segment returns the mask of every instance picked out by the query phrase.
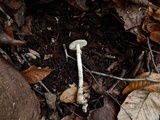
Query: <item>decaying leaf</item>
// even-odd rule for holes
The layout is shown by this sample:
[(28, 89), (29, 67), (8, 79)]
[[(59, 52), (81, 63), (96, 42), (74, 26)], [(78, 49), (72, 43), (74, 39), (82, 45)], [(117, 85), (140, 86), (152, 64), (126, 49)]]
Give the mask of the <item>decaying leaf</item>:
[(4, 44), (17, 45), (21, 45), (26, 43), (23, 41), (17, 40), (12, 38), (4, 32), (0, 32), (0, 43)]
[(116, 5), (118, 7), (124, 10), (125, 10), (125, 2), (127, 2), (127, 0), (112, 0)]
[[(77, 90), (79, 89), (75, 86), (73, 86), (67, 89), (61, 94), (60, 98), (61, 102), (69, 103), (73, 103), (76, 102), (77, 94)], [(90, 87), (88, 83), (86, 82), (85, 81), (83, 85), (84, 97), (87, 99), (91, 98), (90, 97), (90, 92), (89, 87)]]
[(22, 0), (4, 0), (3, 2), (9, 7), (13, 9), (19, 9), (22, 5)]
[(72, 103), (76, 102), (77, 91), (77, 87), (72, 87), (67, 89), (61, 94), (60, 98), (61, 102), (70, 103)]
[(89, 112), (89, 114), (87, 118), (87, 120), (116, 120), (117, 116), (117, 109), (116, 105), (113, 101), (113, 100), (107, 97), (105, 97), (104, 100), (104, 106), (100, 108), (96, 109), (93, 110)]
[[(138, 89), (142, 89), (147, 86), (150, 85), (157, 84), (157, 83), (146, 81), (138, 81), (134, 82), (130, 82), (128, 86), (123, 90), (122, 94), (127, 94), (134, 90)], [(149, 72), (145, 72), (141, 74), (136, 77), (137, 78), (143, 78), (148, 77), (152, 79), (160, 80), (160, 74), (156, 73), (151, 73), (149, 76)]]
[(136, 90), (132, 92), (127, 96), (127, 97), (123, 103), (119, 113), (118, 116), (118, 120), (157, 120), (159, 119), (160, 107), (160, 94), (155, 92), (151, 92), (143, 90)]
[(50, 74), (52, 70), (44, 68), (41, 69), (36, 67), (37, 66), (30, 66), (29, 68), (21, 72), (22, 74), (30, 84), (34, 84), (37, 83), (42, 80), (48, 75)]
[(160, 22), (160, 16), (159, 18), (160, 14), (160, 8), (156, 10), (152, 17), (156, 20)]
[[(25, 21), (25, 13), (24, 15), (26, 8), (24, 5), (19, 9), (18, 10), (14, 15), (15, 21), (17, 24), (19, 28), (23, 26)], [(27, 19), (26, 20), (27, 22)]]
[(148, 23), (146, 27), (147, 27), (147, 30), (151, 33), (155, 31), (160, 31), (160, 23), (154, 23), (156, 22), (152, 23)]
[(155, 42), (159, 44), (160, 46), (160, 31), (155, 31), (150, 34), (150, 39)]
[(56, 99), (56, 95), (52, 93), (45, 93), (46, 103), (47, 103), (49, 108), (52, 109), (56, 109), (56, 104), (55, 106)]
[(147, 14), (147, 8), (143, 6), (139, 6), (134, 4), (130, 4), (125, 10), (119, 9), (121, 8), (116, 7), (116, 11), (118, 12), (119, 16), (123, 18), (124, 24), (124, 28), (127, 30), (138, 26), (142, 24), (141, 23), (143, 19)]

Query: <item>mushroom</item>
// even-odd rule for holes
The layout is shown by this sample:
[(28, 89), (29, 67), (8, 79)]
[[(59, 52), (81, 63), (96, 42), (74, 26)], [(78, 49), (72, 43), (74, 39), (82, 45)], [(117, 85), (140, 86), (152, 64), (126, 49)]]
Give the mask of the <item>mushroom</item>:
[(69, 49), (72, 50), (76, 50), (77, 54), (77, 61), (78, 71), (79, 81), (78, 86), (77, 99), (77, 103), (82, 104), (82, 108), (84, 112), (87, 112), (87, 108), (88, 104), (86, 98), (84, 97), (83, 90), (83, 73), (82, 62), (81, 55), (82, 53), (81, 48), (87, 45), (87, 41), (82, 39), (78, 39), (80, 40), (76, 40), (72, 42), (69, 46)]

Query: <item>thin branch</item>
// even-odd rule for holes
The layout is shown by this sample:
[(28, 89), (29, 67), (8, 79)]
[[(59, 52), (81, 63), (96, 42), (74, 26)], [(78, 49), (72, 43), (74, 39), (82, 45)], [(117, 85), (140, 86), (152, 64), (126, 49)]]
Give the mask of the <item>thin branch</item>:
[(154, 56), (150, 45), (149, 38), (147, 36), (147, 42), (150, 53), (152, 62), (157, 73), (160, 73), (156, 65), (154, 60)]
[(152, 79), (148, 77), (144, 78), (138, 78), (134, 79), (128, 78), (123, 78), (111, 75), (110, 75), (103, 73), (94, 71), (90, 71), (91, 73), (102, 76), (111, 78), (123, 81), (130, 81), (128, 82), (135, 81), (144, 81), (157, 82), (157, 83), (160, 82), (160, 80), (158, 80)]

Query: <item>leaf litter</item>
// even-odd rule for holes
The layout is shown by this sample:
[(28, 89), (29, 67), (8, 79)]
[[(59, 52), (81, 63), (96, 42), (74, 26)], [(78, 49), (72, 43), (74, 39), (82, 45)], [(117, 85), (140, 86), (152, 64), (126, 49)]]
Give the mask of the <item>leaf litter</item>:
[[(38, 96), (44, 97), (45, 100), (41, 106), (41, 111), (49, 111), (42, 113), (43, 118), (54, 119), (113, 119), (117, 119), (117, 112), (120, 106), (115, 103), (123, 102), (121, 109), (118, 115), (118, 119), (122, 119), (121, 117), (128, 119), (127, 115), (130, 114), (130, 117), (150, 119), (152, 117), (158, 118), (157, 116), (159, 103), (151, 99), (159, 99), (156, 92), (159, 92), (159, 83), (153, 83), (145, 81), (129, 83), (130, 90), (125, 93), (130, 93), (124, 102), (119, 98), (124, 97), (112, 91), (122, 92), (126, 86), (126, 82), (122, 81), (113, 86), (116, 80), (109, 78), (105, 78), (101, 76), (95, 76), (88, 72), (90, 70), (84, 67), (84, 79), (87, 84), (84, 91), (89, 103), (88, 109), (88, 113), (84, 114), (80, 106), (76, 102), (76, 96), (77, 88), (76, 86), (68, 88), (69, 84), (74, 83), (78, 86), (77, 79), (77, 69), (75, 60), (69, 59), (67, 63), (64, 49), (62, 48), (62, 44), (66, 44), (69, 55), (75, 57), (75, 53), (68, 50), (68, 45), (76, 39), (85, 38), (89, 44), (87, 48), (84, 48), (82, 58), (86, 67), (109, 74), (117, 76), (121, 76), (124, 70), (128, 72), (131, 70), (134, 74), (130, 76), (134, 77), (141, 73), (142, 77), (147, 77), (149, 70), (155, 71), (150, 62), (145, 62), (147, 54), (143, 51), (146, 47), (146, 37), (150, 37), (151, 40), (155, 42), (150, 44), (152, 48), (158, 50), (157, 44), (159, 44), (159, 17), (159, 8), (152, 3), (144, 0), (127, 0), (129, 1), (113, 0), (113, 1), (118, 7), (114, 6), (111, 1), (82, 1), (76, 0), (56, 1), (52, 0), (40, 1), (30, 0), (25, 2), (25, 4), (20, 0), (17, 1), (13, 0), (5, 1), (3, 2), (12, 9), (6, 9), (16, 18), (11, 22), (6, 22), (8, 26), (2, 26), (2, 30), (1, 35), (3, 39), (0, 42), (9, 44), (12, 49), (12, 51), (17, 52), (18, 57), (13, 56), (13, 53), (8, 52), (4, 46), (1, 48), (6, 50), (6, 54), (11, 58), (14, 65), (21, 70), (23, 75), (24, 75), (31, 86), (37, 86), (34, 89)], [(43, 91), (41, 88), (41, 84), (37, 85), (38, 82), (42, 82), (42, 79), (49, 89), (48, 91)], [(135, 109), (126, 107), (129, 102), (133, 106), (136, 104), (142, 104)], [(133, 41), (139, 45), (145, 46), (144, 49), (128, 44)], [(144, 55), (140, 62), (136, 64), (136, 60), (142, 51)], [(158, 74), (151, 72), (149, 77), (154, 76), (152, 79), (159, 79)], [(155, 110), (155, 114), (149, 111), (151, 115), (149, 117), (146, 113), (151, 108)], [(126, 56), (128, 49), (132, 49), (132, 55)], [(153, 108), (152, 100), (156, 103), (156, 107)], [(46, 66), (55, 70), (53, 71), (50, 69), (44, 69)], [(113, 9), (115, 9), (119, 15), (115, 14)], [(26, 70), (26, 68), (31, 65), (30, 70)], [(124, 21), (124, 27), (120, 22)], [(124, 30), (130, 31), (130, 35)], [(134, 90), (139, 88), (145, 90)], [(43, 69), (38, 68), (34, 66), (39, 66)], [(108, 93), (108, 92), (111, 88), (112, 92)], [(126, 72), (124, 77), (128, 76)], [(131, 102), (135, 100), (135, 104)], [(138, 110), (140, 114), (136, 114)], [(18, 62), (22, 59), (23, 62)], [(117, 18), (121, 21), (119, 22), (116, 18)], [(148, 108), (145, 107), (147, 103)], [(156, 2), (156, 5), (160, 4)], [(6, 36), (4, 41), (4, 36)], [(141, 95), (144, 97), (139, 97)]]

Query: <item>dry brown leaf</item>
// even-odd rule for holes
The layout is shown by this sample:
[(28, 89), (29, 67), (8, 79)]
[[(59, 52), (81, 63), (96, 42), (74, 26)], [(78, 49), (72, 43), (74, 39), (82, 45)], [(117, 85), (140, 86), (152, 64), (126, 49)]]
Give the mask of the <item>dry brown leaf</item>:
[[(150, 85), (155, 84), (155, 83), (147, 81), (138, 81), (134, 82), (130, 82), (128, 86), (123, 90), (122, 94), (124, 94), (124, 95), (129, 93), (134, 90), (138, 89), (142, 89), (147, 86)], [(151, 73), (149, 76), (149, 72), (145, 72), (141, 74), (136, 77), (137, 78), (143, 78), (148, 77), (152, 79), (160, 80), (160, 74), (156, 73)]]
[(67, 89), (61, 94), (60, 98), (61, 102), (70, 103), (72, 103), (76, 102), (77, 92), (77, 87), (72, 87)]
[(127, 97), (123, 103), (121, 107), (120, 111), (117, 118), (119, 119), (117, 120), (157, 120), (159, 119), (160, 107), (160, 94), (155, 92), (151, 92), (143, 90), (136, 90), (132, 92), (127, 96)]
[(147, 29), (149, 32), (160, 31), (160, 23), (148, 23), (147, 25)]
[(147, 8), (142, 6), (139, 6), (134, 4), (130, 4), (125, 10), (119, 9), (121, 8), (116, 7), (116, 11), (118, 12), (119, 16), (123, 18), (124, 23), (124, 27), (126, 31), (127, 30), (138, 26), (142, 24), (141, 23), (144, 18), (147, 14)]
[(13, 31), (13, 30), (12, 26), (7, 26), (9, 27), (5, 27), (4, 30), (5, 33), (12, 38), (14, 38)]
[(112, 0), (116, 5), (118, 7), (124, 10), (125, 10), (125, 5), (127, 1), (128, 0)]
[(155, 31), (150, 34), (150, 39), (160, 45), (160, 31)]
[(0, 43), (3, 44), (17, 45), (21, 45), (26, 43), (23, 41), (17, 40), (13, 38), (9, 37), (12, 35), (9, 33), (7, 33), (11, 35), (10, 36), (5, 33), (6, 32), (1, 31), (0, 36)]
[(155, 13), (154, 13), (152, 17), (156, 20), (160, 22), (160, 16), (159, 18), (160, 14), (160, 8), (158, 9), (157, 9)]
[(35, 66), (30, 66), (29, 68), (21, 72), (22, 74), (26, 79), (29, 83), (29, 84), (33, 84), (37, 83), (42, 80), (48, 75), (50, 74), (52, 70), (44, 68), (40, 69)]
[(160, 92), (160, 83), (153, 83), (153, 84), (143, 87), (142, 89), (152, 92)]
[(4, 0), (3, 2), (8, 6), (13, 9), (19, 9), (22, 5), (22, 0)]
[[(71, 87), (67, 89), (61, 94), (60, 98), (61, 102), (69, 103), (73, 103), (76, 102), (77, 94), (77, 92), (78, 88), (74, 86)], [(90, 97), (90, 90), (89, 89), (90, 85), (86, 82), (85, 81), (83, 85), (84, 97), (87, 99), (91, 98)]]

